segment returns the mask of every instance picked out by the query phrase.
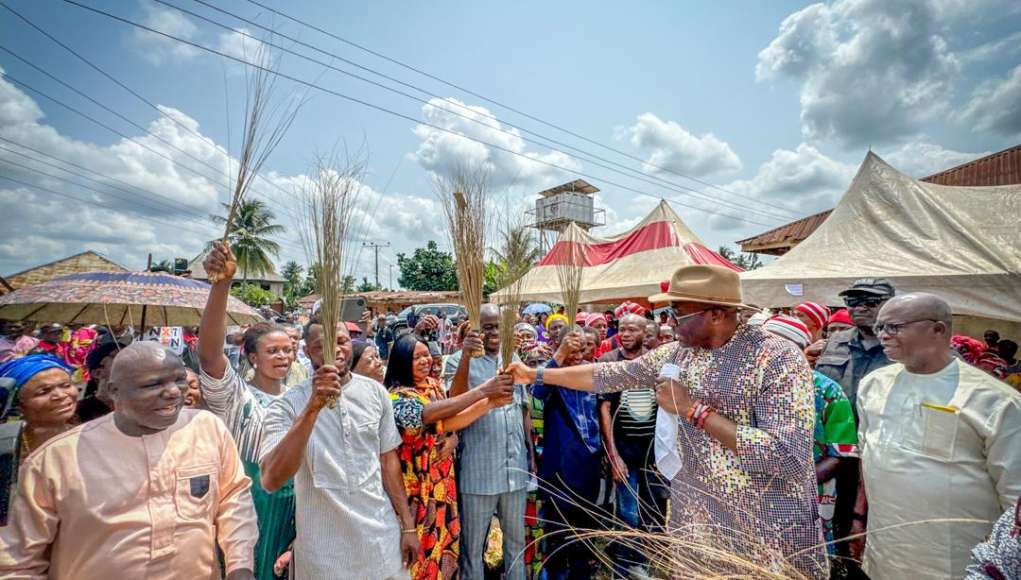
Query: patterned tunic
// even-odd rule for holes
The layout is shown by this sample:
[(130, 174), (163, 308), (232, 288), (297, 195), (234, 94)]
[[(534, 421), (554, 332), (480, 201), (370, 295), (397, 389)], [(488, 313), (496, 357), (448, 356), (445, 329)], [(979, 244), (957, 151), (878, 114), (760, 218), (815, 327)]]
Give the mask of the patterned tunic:
[(458, 570), (460, 526), (453, 455), (442, 459), (438, 456), (444, 438), (435, 431), (435, 425), (424, 425), (422, 416), (425, 406), (445, 397), (439, 382), (430, 378), (420, 387), (400, 387), (391, 389), (390, 395), (394, 408), (394, 419), (403, 440), (397, 451), (402, 465), (404, 485), (415, 521), (423, 557), (411, 566), (411, 575), (414, 580), (439, 580), (456, 578)]
[[(814, 459), (816, 463), (827, 457), (858, 457), (857, 444), (857, 429), (850, 403), (839, 384), (820, 372), (814, 372), (816, 421), (814, 431)], [(820, 524), (827, 546), (827, 550), (830, 555), (835, 555), (833, 519), (835, 512), (837, 492), (836, 477), (818, 484), (818, 497)]]
[(828, 565), (817, 525), (817, 491), (813, 462), (814, 388), (811, 370), (794, 344), (755, 327), (741, 325), (728, 343), (717, 349), (683, 348), (673, 342), (631, 361), (596, 365), (594, 377), (596, 393), (652, 387), (664, 362), (673, 362), (682, 368), (681, 379), (690, 389), (691, 396), (713, 407), (719, 414), (737, 423), (737, 453), (725, 448), (722, 443), (683, 420), (679, 420), (678, 446), (683, 466), (672, 482), (673, 506), (670, 531), (706, 546), (727, 545), (730, 552), (779, 572), (791, 566), (810, 578), (828, 578)]

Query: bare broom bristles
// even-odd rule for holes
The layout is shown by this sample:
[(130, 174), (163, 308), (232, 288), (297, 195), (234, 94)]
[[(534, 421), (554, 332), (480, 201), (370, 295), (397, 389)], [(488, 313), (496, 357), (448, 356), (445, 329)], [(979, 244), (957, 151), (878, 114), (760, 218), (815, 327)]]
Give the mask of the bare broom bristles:
[[(361, 186), (362, 164), (349, 162), (340, 169), (335, 158), (327, 158), (320, 156), (313, 165), (311, 179), (304, 184), (302, 194), (304, 205), (304, 226), (301, 233), (309, 261), (320, 268), (315, 282), (320, 301), (319, 315), (322, 325), (323, 363), (331, 365), (336, 362), (335, 351), (337, 328), (340, 323), (343, 296), (342, 279), (344, 270), (345, 244), (355, 211)], [(327, 404), (331, 408), (336, 407), (336, 397)]]

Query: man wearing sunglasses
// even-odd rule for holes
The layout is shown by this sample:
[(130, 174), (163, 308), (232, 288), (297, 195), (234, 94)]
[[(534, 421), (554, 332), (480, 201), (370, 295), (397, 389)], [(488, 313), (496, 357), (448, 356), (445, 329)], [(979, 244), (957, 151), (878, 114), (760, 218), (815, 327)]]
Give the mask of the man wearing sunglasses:
[[(672, 477), (672, 519), (684, 538), (694, 537), (702, 549), (687, 549), (681, 559), (694, 559), (697, 569), (722, 575), (751, 576), (758, 572), (720, 555), (719, 547), (757, 565), (778, 570), (782, 575), (818, 579), (829, 578), (827, 558), (819, 538), (816, 479), (812, 454), (815, 417), (813, 373), (795, 344), (738, 321), (738, 311), (745, 309), (738, 273), (722, 266), (694, 265), (677, 269), (664, 293), (649, 297), (649, 302), (671, 304), (677, 340), (635, 359), (562, 368), (532, 369), (515, 362), (508, 369), (518, 383), (558, 385), (562, 388), (601, 393), (655, 388), (657, 404), (674, 418), (680, 468)], [(688, 576), (693, 572), (674, 569), (671, 575)]]
[[(954, 357), (950, 344), (953, 323), (948, 302), (932, 294), (912, 293), (889, 300), (878, 313), (875, 330), (893, 364), (865, 376), (859, 388), (859, 444), (864, 492), (859, 494), (855, 512), (864, 518), (868, 505), (868, 535), (865, 547), (865, 570), (873, 580), (912, 578), (962, 578), (970, 559), (970, 548), (987, 537), (995, 520), (1015, 503), (1021, 491), (1021, 395), (999, 380)], [(854, 532), (864, 531), (858, 519)]]
[[(859, 383), (865, 375), (875, 370), (892, 364), (873, 329), (879, 309), (896, 294), (894, 288), (888, 280), (880, 278), (857, 279), (851, 287), (840, 293), (855, 327), (830, 335), (825, 348), (816, 363), (815, 370), (839, 383), (855, 412), (855, 420), (858, 420), (856, 402)], [(847, 537), (852, 525), (854, 501), (857, 494), (859, 482), (859, 468), (857, 460), (849, 458), (841, 464), (836, 475), (837, 485), (837, 500), (833, 522), (835, 538)], [(849, 554), (849, 545), (845, 542), (836, 544), (837, 554), (846, 558)], [(851, 577), (856, 577), (856, 565), (848, 561)]]

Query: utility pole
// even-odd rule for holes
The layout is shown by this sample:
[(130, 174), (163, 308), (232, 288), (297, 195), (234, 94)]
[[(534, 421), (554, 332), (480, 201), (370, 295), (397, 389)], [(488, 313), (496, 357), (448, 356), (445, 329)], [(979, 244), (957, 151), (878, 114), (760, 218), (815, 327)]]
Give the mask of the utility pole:
[(390, 247), (390, 242), (381, 243), (373, 242), (363, 242), (361, 246), (373, 248), (375, 255), (375, 284), (377, 287), (381, 287), (379, 273), (379, 248)]
[(393, 264), (389, 264), (389, 272), (388, 285), (388, 289), (392, 291), (394, 290), (393, 281)]

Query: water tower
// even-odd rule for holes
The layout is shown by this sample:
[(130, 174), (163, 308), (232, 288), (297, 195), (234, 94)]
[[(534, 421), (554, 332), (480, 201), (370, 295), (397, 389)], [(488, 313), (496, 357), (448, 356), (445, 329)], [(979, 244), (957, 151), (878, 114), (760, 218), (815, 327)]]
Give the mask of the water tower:
[(593, 194), (600, 190), (583, 180), (579, 179), (540, 192), (535, 204), (535, 209), (527, 212), (534, 220), (531, 226), (539, 230), (539, 239), (541, 251), (545, 254), (555, 242), (556, 235), (573, 222), (587, 232), (590, 228), (605, 225), (605, 210), (594, 207)]

